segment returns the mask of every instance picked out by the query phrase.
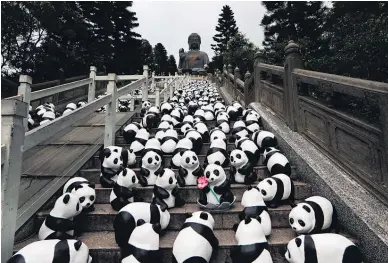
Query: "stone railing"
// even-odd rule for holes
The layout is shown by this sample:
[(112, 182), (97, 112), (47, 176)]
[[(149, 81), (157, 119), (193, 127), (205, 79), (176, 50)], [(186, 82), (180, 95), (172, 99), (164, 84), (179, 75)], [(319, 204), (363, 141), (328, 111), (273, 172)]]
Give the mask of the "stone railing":
[(236, 77), (236, 73), (231, 75), (231, 66), (227, 76), (225, 71), (219, 76), (219, 85), (224, 86), (233, 95), (233, 99), (243, 103), (257, 101), (269, 108), (294, 131), (299, 133), (309, 140), (367, 189), (386, 204), (388, 204), (388, 84), (384, 83), (304, 70), (298, 44), (290, 42), (285, 49), (285, 62), (283, 67), (262, 63), (262, 57), (256, 56), (254, 63), (254, 95), (242, 100), (236, 88)]

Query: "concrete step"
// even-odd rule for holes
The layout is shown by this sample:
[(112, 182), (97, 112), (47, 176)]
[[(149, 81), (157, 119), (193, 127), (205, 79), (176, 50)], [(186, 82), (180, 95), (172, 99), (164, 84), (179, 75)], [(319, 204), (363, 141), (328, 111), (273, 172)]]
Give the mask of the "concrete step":
[[(139, 114), (133, 116), (132, 118), (132, 122), (136, 122), (141, 123), (142, 119), (142, 117), (140, 117), (140, 113), (137, 113)], [(210, 127), (215, 127), (216, 125), (216, 120), (211, 120), (213, 121), (205, 121), (205, 123), (209, 128), (210, 131)], [(233, 127), (234, 123), (234, 121), (230, 121), (229, 124), (231, 129)]]
[[(118, 132), (115, 139), (115, 143), (116, 145), (119, 144), (126, 144), (126, 142), (123, 137), (120, 133), (120, 131), (118, 131)], [(150, 138), (154, 138), (156, 133), (156, 129), (151, 129), (150, 132)], [(229, 139), (230, 141), (231, 134), (227, 134), (226, 137), (228, 142), (230, 142)], [(184, 138), (184, 135), (178, 135), (178, 139), (180, 139)]]
[[(118, 211), (113, 210), (110, 204), (95, 204), (95, 211), (88, 213), (86, 217), (86, 222), (84, 232), (103, 231), (114, 231), (113, 226), (113, 221)], [(233, 208), (227, 211), (219, 212), (212, 212), (212, 214), (216, 223), (215, 229), (222, 229), (226, 230), (231, 229), (235, 223), (240, 221), (238, 215), (243, 209), (240, 202), (236, 202)], [(185, 213), (190, 213), (200, 211), (200, 207), (196, 204), (190, 203), (192, 204), (187, 204), (183, 207), (179, 208), (171, 208), (169, 211), (171, 216), (168, 230), (179, 230), (185, 221)], [(283, 205), (275, 209), (269, 208), (269, 213), (271, 217), (272, 228), (288, 227), (288, 216), (291, 209), (290, 205)], [(49, 214), (50, 210), (49, 209), (38, 213), (38, 227), (42, 224), (45, 217)]]

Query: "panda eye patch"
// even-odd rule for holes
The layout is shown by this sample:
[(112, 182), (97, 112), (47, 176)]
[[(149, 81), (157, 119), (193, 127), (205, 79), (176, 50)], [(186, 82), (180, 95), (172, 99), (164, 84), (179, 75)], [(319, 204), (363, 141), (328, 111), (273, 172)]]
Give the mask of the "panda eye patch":
[(241, 155), (239, 154), (237, 154), (236, 157), (237, 159), (241, 159)]
[(293, 224), (294, 223), (294, 219), (292, 218), (289, 219), (290, 224)]
[(270, 185), (272, 185), (272, 181), (271, 180), (267, 180), (267, 183)]
[(148, 163), (151, 164), (153, 160), (152, 158), (148, 158)]
[(132, 183), (135, 183), (136, 181), (136, 179), (134, 175), (132, 178)]
[(113, 164), (117, 164), (118, 163), (118, 159), (116, 157), (113, 162), (115, 163)]
[(210, 171), (206, 172), (206, 177), (209, 178), (210, 176), (210, 172), (208, 172)]
[(90, 196), (89, 200), (90, 199), (92, 201), (94, 201), (95, 197), (94, 196)]
[(298, 220), (299, 226), (300, 224), (303, 228), (305, 225), (304, 221), (300, 220)]
[(112, 151), (117, 152), (118, 152), (118, 149), (115, 149)]
[(190, 158), (188, 156), (186, 159), (186, 163), (189, 163), (190, 162)]
[(267, 194), (265, 190), (261, 190), (262, 195), (265, 196), (267, 195), (265, 194)]
[(77, 203), (76, 210), (77, 211), (79, 211), (80, 207), (79, 208), (79, 203)]
[(217, 135), (216, 137), (215, 135), (214, 139), (218, 139)]
[(216, 168), (214, 171), (214, 174), (217, 176), (219, 176), (219, 172)]
[(170, 177), (169, 182), (169, 184), (173, 184), (173, 179), (174, 178)]
[(85, 201), (85, 197), (83, 196), (79, 198), (79, 200), (81, 203)]
[(193, 160), (196, 161), (197, 161), (197, 157), (195, 156), (193, 156)]
[(159, 161), (159, 157), (157, 156), (155, 156), (155, 160), (158, 161)]

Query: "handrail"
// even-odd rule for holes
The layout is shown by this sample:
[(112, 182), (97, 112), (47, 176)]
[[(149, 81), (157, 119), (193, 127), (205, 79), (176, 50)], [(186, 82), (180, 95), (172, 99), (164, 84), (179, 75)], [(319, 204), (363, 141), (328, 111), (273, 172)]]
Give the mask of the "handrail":
[(5, 98), (8, 99), (14, 99), (18, 100), (23, 101), (23, 95), (21, 94), (16, 95), (11, 97)]
[(142, 78), (137, 80), (137, 81), (131, 83), (124, 86), (117, 90), (117, 93), (118, 97), (119, 97), (133, 91), (134, 90), (140, 88), (144, 83), (146, 78), (143, 75)]
[(85, 79), (69, 83), (56, 86), (46, 89), (38, 90), (40, 91), (31, 92), (31, 96), (30, 101), (34, 100), (52, 95), (69, 90), (77, 88), (82, 86), (91, 84), (92, 80), (91, 78), (86, 78), (88, 79)]
[(271, 71), (272, 74), (279, 75), (283, 75), (284, 73), (284, 68), (279, 66), (272, 65), (263, 63), (259, 63), (258, 66), (259, 68), (264, 70), (267, 71)]

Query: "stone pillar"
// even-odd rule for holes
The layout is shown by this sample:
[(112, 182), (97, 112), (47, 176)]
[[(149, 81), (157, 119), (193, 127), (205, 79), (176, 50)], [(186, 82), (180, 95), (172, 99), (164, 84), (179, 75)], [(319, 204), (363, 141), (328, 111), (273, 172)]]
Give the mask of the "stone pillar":
[[(18, 94), (24, 95), (23, 96), (23, 102), (27, 103), (26, 116), (28, 117), (29, 112), (29, 108), (31, 100), (31, 91), (32, 79), (30, 76), (26, 75), (20, 75), (19, 80)], [(26, 133), (28, 130), (28, 118), (27, 119), (26, 117), (23, 121), (24, 126)]]
[(237, 83), (237, 79), (241, 79), (240, 69), (236, 66), (236, 68), (234, 70), (234, 78), (233, 82), (234, 80), (233, 96), (233, 100), (236, 101), (237, 99), (237, 93), (238, 95), (237, 90), (238, 86)]
[(89, 83), (88, 98), (88, 102), (90, 102), (94, 100), (95, 98), (95, 94), (96, 84), (95, 80), (97, 68), (95, 66), (91, 66), (90, 69), (90, 73), (89, 78), (91, 78), (92, 79), (90, 85)]
[(233, 73), (233, 68), (231, 64), (229, 64), (228, 67), (228, 73), (234, 74)]
[(299, 105), (298, 90), (296, 80), (292, 74), (293, 70), (299, 68), (303, 68), (303, 62), (298, 45), (291, 40), (285, 48), (285, 56), (284, 73), (284, 100), (285, 118), (286, 122), (293, 131), (298, 131), (298, 126), (300, 131)]
[(248, 79), (251, 77), (251, 73), (247, 70), (247, 71), (244, 76), (244, 99), (245, 107), (247, 107), (249, 103), (249, 101), (252, 101), (249, 98), (249, 97), (251, 94), (249, 92), (249, 83)]
[(148, 99), (148, 67), (149, 66), (145, 65), (143, 67), (143, 76), (146, 78), (143, 85), (142, 92), (142, 99), (143, 101), (147, 101)]
[(115, 127), (116, 121), (117, 99), (118, 99), (117, 92), (117, 86), (116, 88), (117, 77), (115, 73), (112, 73), (108, 74), (108, 79), (107, 92), (108, 94), (112, 94), (112, 100), (106, 106), (105, 128), (104, 141), (104, 147), (113, 146), (115, 142)]
[(253, 71), (254, 69), (253, 75), (254, 73), (254, 93), (255, 99), (253, 100), (259, 103), (262, 95), (261, 94), (262, 89), (261, 86), (261, 74), (259, 64), (264, 60), (263, 55), (261, 52), (257, 52), (255, 55), (254, 60)]

